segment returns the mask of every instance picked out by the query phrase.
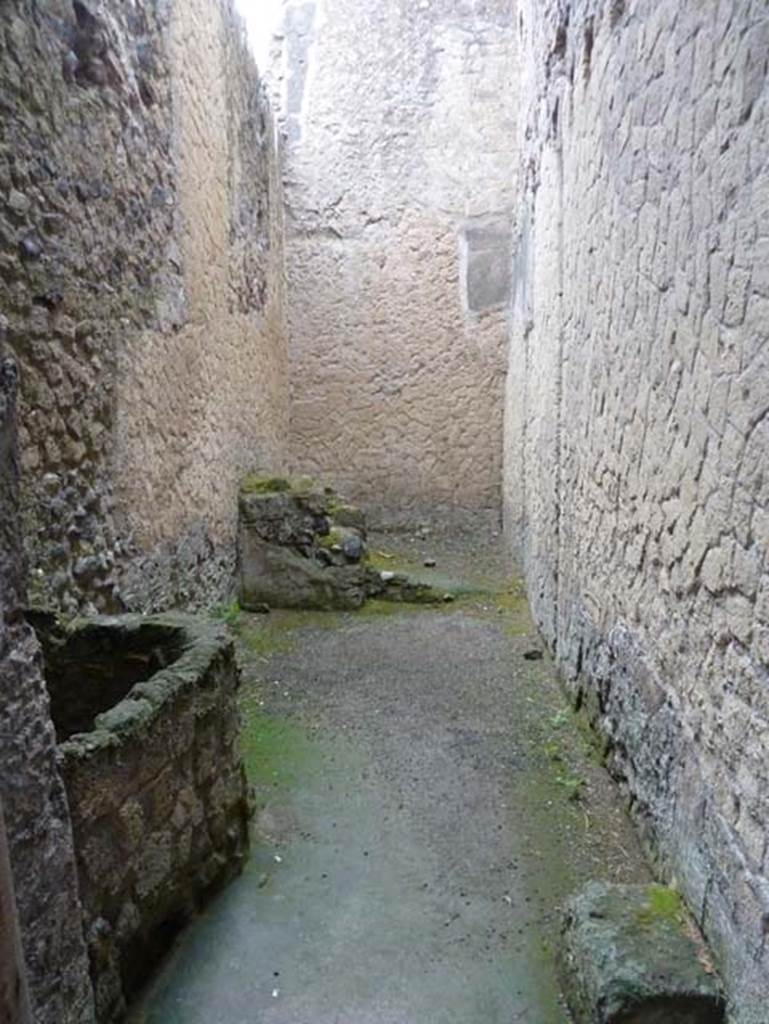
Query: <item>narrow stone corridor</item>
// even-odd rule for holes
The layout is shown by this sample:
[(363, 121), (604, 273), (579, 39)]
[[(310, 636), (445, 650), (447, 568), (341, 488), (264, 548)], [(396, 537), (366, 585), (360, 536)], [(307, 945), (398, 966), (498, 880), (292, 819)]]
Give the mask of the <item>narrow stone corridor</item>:
[[(554, 970), (558, 904), (586, 877), (633, 881), (646, 878), (636, 839), (589, 741), (576, 727), (549, 658), (533, 659), (532, 652), (543, 652), (519, 584), (501, 578), (502, 553), (491, 548), (461, 553), (453, 544), (437, 553), (437, 568), (421, 572), (428, 580), (460, 592), (456, 600), (438, 609), (373, 603), (359, 613), (273, 612), (268, 617), (240, 615), (236, 624), (246, 671), (242, 694), (247, 764), (257, 803), (251, 858), (244, 874), (186, 932), (133, 1018), (134, 1024), (285, 1024), (567, 1024)], [(413, 541), (406, 567), (415, 572), (423, 550)]]
[(4, 0), (0, 22), (0, 855), (0, 1024), (214, 1024), (573, 1024), (692, 1024), (769, 1024), (769, 0), (229, 0)]

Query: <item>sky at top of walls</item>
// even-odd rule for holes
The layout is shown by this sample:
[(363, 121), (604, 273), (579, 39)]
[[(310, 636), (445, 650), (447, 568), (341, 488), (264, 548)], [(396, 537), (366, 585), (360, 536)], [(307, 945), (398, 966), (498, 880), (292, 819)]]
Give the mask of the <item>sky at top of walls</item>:
[(271, 39), (279, 24), (281, 11), (286, 0), (235, 0), (235, 6), (243, 18), (246, 24), (250, 44), (258, 66), (261, 71), (265, 70), (267, 64)]

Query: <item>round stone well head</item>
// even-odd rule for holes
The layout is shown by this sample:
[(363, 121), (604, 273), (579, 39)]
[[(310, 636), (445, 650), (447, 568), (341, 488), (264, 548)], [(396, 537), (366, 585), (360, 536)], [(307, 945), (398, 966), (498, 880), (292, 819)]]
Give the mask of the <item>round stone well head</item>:
[(240, 870), (247, 854), (249, 803), (241, 752), (237, 692), (240, 680), (232, 639), (223, 625), (184, 614), (98, 617), (59, 627), (39, 616), (31, 616), (41, 641), (60, 761), (71, 813), (81, 899), (99, 1022), (121, 1020), (127, 1006), (179, 928), (217, 888)]
[(51, 714), (59, 744), (76, 734), (87, 734), (96, 731), (96, 719), (130, 697), (133, 702), (142, 697), (131, 692), (135, 685), (149, 681), (155, 674), (177, 662), (185, 645), (185, 632), (181, 623), (133, 615), (98, 618), (78, 621), (66, 628), (43, 616), (33, 616), (33, 623), (43, 648), (45, 677), (51, 705)]

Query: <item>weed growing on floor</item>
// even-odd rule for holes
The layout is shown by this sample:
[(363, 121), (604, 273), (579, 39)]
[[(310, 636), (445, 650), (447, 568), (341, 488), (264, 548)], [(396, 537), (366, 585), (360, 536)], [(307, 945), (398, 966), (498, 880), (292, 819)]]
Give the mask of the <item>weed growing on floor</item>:
[(241, 609), (238, 599), (235, 598), (228, 603), (215, 607), (211, 613), (214, 618), (233, 628), (237, 626), (241, 613)]
[(580, 799), (587, 782), (585, 778), (575, 774), (568, 770), (565, 770), (555, 775), (555, 782), (564, 789), (568, 800), (575, 802)]

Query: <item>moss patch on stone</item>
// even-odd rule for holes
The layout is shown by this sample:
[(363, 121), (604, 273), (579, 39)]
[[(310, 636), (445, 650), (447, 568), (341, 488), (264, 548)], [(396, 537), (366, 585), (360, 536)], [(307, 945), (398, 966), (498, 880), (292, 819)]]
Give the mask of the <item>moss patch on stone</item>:
[(315, 489), (322, 490), (319, 488), (315, 488), (312, 479), (308, 477), (292, 477), (272, 475), (263, 476), (255, 473), (250, 473), (241, 482), (240, 489), (241, 493), (249, 495), (293, 492), (299, 494), (307, 493)]
[(286, 492), (292, 489), (290, 481), (286, 478), (274, 476), (261, 477), (255, 474), (250, 474), (243, 479), (240, 488), (241, 492), (247, 494), (257, 494)]
[(652, 927), (660, 922), (685, 927), (687, 919), (687, 913), (681, 895), (675, 890), (669, 887), (661, 885), (652, 885), (648, 887), (646, 902), (638, 911), (636, 916), (639, 926), (643, 928)]
[(563, 940), (560, 960), (565, 992), (576, 1021), (679, 1020), (716, 1024), (724, 1020), (724, 1004), (720, 986), (706, 950), (692, 924), (679, 893), (662, 885), (621, 885), (592, 880), (567, 904), (563, 925)]
[(345, 535), (339, 527), (331, 527), (328, 533), (324, 536), (320, 536), (317, 540), (318, 546), (323, 548), (330, 549), (336, 546), (340, 547), (344, 539)]

